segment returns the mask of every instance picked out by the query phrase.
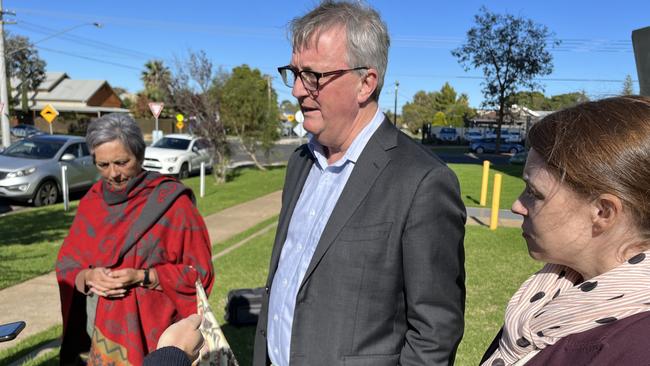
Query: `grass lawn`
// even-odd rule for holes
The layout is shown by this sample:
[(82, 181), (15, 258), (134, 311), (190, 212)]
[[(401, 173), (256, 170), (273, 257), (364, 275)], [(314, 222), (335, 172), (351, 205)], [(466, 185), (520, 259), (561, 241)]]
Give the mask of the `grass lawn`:
[[(71, 209), (67, 212), (63, 211), (63, 205), (59, 204), (42, 208), (30, 209), (0, 218), (0, 278), (0, 289), (5, 288), (29, 279), (52, 271), (60, 245), (67, 234), (75, 214), (78, 201), (71, 203)], [(189, 178), (183, 182), (193, 189), (197, 197), (199, 211), (205, 216), (281, 189), (284, 181), (285, 168), (272, 168), (264, 172), (253, 169), (241, 169), (236, 171), (231, 181), (222, 185), (215, 185), (211, 177), (206, 177), (206, 194), (204, 198), (199, 198), (199, 177)]]
[[(527, 277), (542, 266), (529, 258), (519, 229), (499, 228), (495, 233), (483, 227), (469, 226), (467, 230), (466, 243), (467, 298), (465, 335), (458, 351), (456, 365), (476, 365), (490, 342), (501, 326), (506, 303), (517, 288)], [(230, 289), (239, 288), (259, 287), (265, 283), (274, 233), (273, 229), (215, 261), (216, 282), (210, 297), (211, 306), (222, 326), (223, 330), (241, 365), (250, 365), (251, 361), (255, 327), (234, 327), (224, 323), (223, 317), (227, 293)], [(215, 254), (268, 225), (274, 218), (257, 226), (240, 236), (215, 246)], [(57, 329), (43, 333), (41, 338), (24, 340), (36, 344), (41, 344), (47, 340), (56, 338)], [(55, 353), (30, 363), (34, 365), (55, 365), (57, 361)], [(19, 343), (12, 353), (24, 352), (26, 347)], [(6, 353), (0, 353), (0, 364), (4, 364), (3, 359), (10, 356)]]
[[(498, 173), (502, 174), (502, 188), (500, 200), (500, 209), (510, 209), (511, 205), (524, 189), (525, 184), (522, 178), (523, 166), (513, 165), (492, 165), (490, 171), (488, 186), (487, 204), (486, 207), (491, 207), (494, 178), (494, 174)], [(462, 199), (466, 206), (479, 207), (482, 175), (482, 165), (472, 164), (447, 164), (457, 175), (460, 183)]]

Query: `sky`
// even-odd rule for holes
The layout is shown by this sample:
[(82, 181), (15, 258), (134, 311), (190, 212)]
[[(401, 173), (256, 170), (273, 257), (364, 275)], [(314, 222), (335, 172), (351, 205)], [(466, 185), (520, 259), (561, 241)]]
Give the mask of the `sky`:
[[(279, 102), (285, 99), (294, 101), (290, 89), (283, 85), (275, 68), (290, 63), (291, 51), (286, 29), (290, 20), (307, 12), (317, 4), (316, 0), (298, 1), (222, 1), (116, 0), (106, 1), (82, 0), (3, 0), (4, 10), (15, 11), (16, 15), (4, 17), (17, 24), (5, 24), (5, 31), (29, 37), (36, 44), (40, 55), (47, 63), (47, 71), (63, 71), (74, 79), (106, 79), (112, 87), (122, 87), (133, 93), (142, 90), (141, 73), (147, 60), (160, 58), (174, 71), (175, 60), (186, 58), (189, 51), (204, 50), (214, 65), (227, 71), (244, 63), (272, 76)], [(483, 5), (493, 12), (511, 14), (528, 18), (547, 27), (562, 44), (552, 50), (554, 68), (553, 73), (539, 79), (547, 96), (584, 90), (593, 100), (621, 93), (626, 75), (631, 75), (638, 93), (637, 74), (631, 40), (631, 31), (650, 26), (650, 1), (569, 1), (565, 0), (529, 1), (451, 1), (367, 0), (368, 4), (377, 9), (388, 26), (391, 39), (388, 68), (379, 104), (382, 111), (393, 111), (396, 98), (399, 115), (403, 104), (411, 101), (415, 93), (421, 90), (429, 92), (438, 90), (448, 81), (457, 91), (468, 95), (471, 107), (479, 107), (482, 100), (482, 72), (478, 70), (465, 71), (450, 52), (465, 41), (467, 30), (474, 24), (474, 16)], [(93, 22), (102, 23), (101, 29), (91, 26)]]

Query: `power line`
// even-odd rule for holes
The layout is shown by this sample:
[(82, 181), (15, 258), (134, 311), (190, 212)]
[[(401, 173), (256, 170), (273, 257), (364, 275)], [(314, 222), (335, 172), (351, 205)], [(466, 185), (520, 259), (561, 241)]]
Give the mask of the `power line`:
[(68, 56), (75, 57), (92, 61), (107, 64), (114, 66), (120, 67), (133, 70), (140, 71), (143, 69), (141, 68), (132, 66), (99, 59), (94, 58), (80, 55), (68, 52), (52, 49), (40, 46), (35, 47), (45, 51), (56, 53), (63, 54)]

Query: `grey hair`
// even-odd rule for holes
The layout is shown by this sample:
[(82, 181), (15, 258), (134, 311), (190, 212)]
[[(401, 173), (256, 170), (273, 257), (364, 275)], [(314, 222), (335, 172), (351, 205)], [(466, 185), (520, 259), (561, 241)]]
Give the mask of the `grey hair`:
[[(301, 17), (294, 18), (290, 24), (290, 30), (292, 45), (294, 52), (309, 48), (312, 42), (318, 38), (321, 33), (341, 26), (346, 30), (347, 44), (347, 63), (350, 68), (359, 67), (371, 67), (377, 70), (378, 76), (377, 87), (371, 98), (377, 102), (383, 85), (388, 61), (388, 52), (390, 45), (390, 39), (386, 25), (382, 20), (378, 12), (360, 1), (353, 2), (330, 0), (325, 0), (318, 7)], [(359, 73), (364, 73), (363, 69)]]
[(127, 114), (121, 113), (111, 113), (96, 119), (89, 125), (86, 136), (86, 141), (90, 150), (93, 155), (96, 147), (102, 144), (118, 140), (133, 154), (139, 162), (143, 162), (146, 147), (141, 130), (133, 118)]

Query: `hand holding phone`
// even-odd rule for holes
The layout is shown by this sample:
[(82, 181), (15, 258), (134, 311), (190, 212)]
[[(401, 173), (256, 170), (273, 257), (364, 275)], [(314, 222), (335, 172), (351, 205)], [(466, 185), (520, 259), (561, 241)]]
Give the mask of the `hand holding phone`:
[(12, 340), (25, 328), (26, 324), (24, 321), (19, 321), (0, 325), (0, 342), (4, 342), (7, 341)]

